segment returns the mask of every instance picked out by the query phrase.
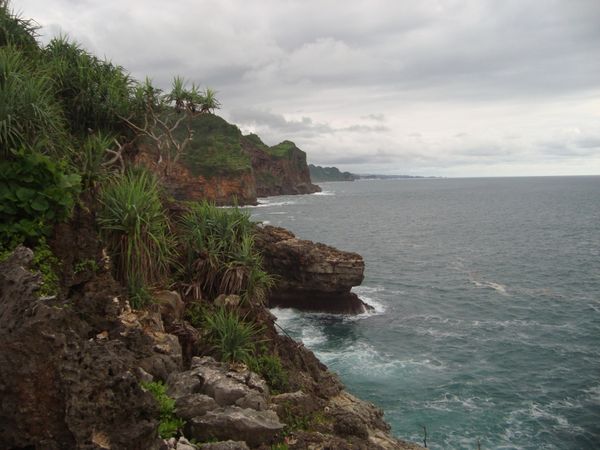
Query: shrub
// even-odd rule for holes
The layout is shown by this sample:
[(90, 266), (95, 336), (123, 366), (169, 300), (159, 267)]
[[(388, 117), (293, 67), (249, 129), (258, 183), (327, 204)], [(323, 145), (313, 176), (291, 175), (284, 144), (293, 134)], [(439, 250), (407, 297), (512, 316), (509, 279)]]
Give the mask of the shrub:
[(104, 165), (107, 153), (106, 149), (113, 147), (113, 136), (101, 133), (97, 133), (89, 136), (85, 139), (79, 151), (74, 157), (75, 164), (82, 178), (82, 184), (84, 188), (95, 188), (97, 184), (105, 178), (108, 172)]
[(63, 155), (68, 152), (68, 139), (65, 129), (65, 123), (63, 113), (60, 104), (56, 101), (53, 80), (35, 58), (29, 57), (15, 46), (0, 47), (0, 156), (6, 158), (11, 157), (10, 151), (25, 148), (34, 148), (59, 155)]
[(227, 210), (206, 202), (191, 204), (189, 211), (182, 216), (179, 222), (179, 239), (184, 250), (180, 277), (189, 290), (200, 291), (211, 298), (221, 293), (241, 295), (244, 299), (251, 298), (262, 300), (273, 283), (272, 277), (262, 270), (262, 259), (255, 249), (253, 240), (254, 226), (250, 219), (249, 214), (236, 208)]
[(288, 374), (282, 366), (281, 361), (278, 356), (265, 353), (258, 356), (252, 357), (247, 361), (250, 369), (259, 374), (266, 380), (273, 393), (279, 393), (284, 392), (288, 389), (289, 383), (288, 378)]
[(164, 439), (168, 439), (175, 436), (183, 427), (185, 423), (182, 419), (176, 416), (174, 411), (175, 407), (175, 401), (166, 394), (166, 386), (161, 382), (148, 382), (142, 383), (142, 387), (151, 393), (159, 405), (160, 417), (159, 432), (159, 436)]
[(255, 339), (257, 335), (262, 330), (255, 324), (244, 321), (236, 312), (225, 308), (218, 308), (211, 314), (205, 314), (205, 326), (209, 333), (209, 338), (218, 352), (221, 359), (228, 362), (245, 362), (249, 360), (255, 347)]
[(9, 249), (20, 243), (35, 245), (39, 238), (49, 233), (53, 224), (67, 218), (71, 212), (80, 189), (80, 177), (75, 174), (68, 174), (61, 165), (53, 161), (48, 157), (32, 151), (21, 150), (17, 152), (11, 152), (13, 158), (8, 160), (0, 160), (0, 246)]
[(194, 327), (198, 329), (202, 328), (204, 324), (206, 312), (204, 305), (200, 302), (196, 301), (188, 304), (185, 311), (185, 319)]
[(71, 132), (81, 135), (87, 134), (89, 130), (111, 132), (126, 129), (123, 121), (118, 117), (129, 115), (131, 108), (130, 100), (133, 90), (133, 82), (123, 68), (104, 60), (99, 59), (81, 48), (77, 43), (71, 42), (65, 37), (56, 37), (42, 50), (51, 75), (57, 88), (57, 97), (62, 103)]
[(0, 46), (12, 45), (29, 50), (38, 50), (37, 39), (37, 29), (39, 28), (33, 20), (24, 19), (19, 15), (9, 9), (9, 2), (6, 0), (0, 0)]
[(173, 255), (168, 219), (161, 202), (158, 180), (146, 170), (136, 169), (114, 178), (102, 192), (100, 198), (101, 207), (98, 214), (101, 235), (107, 246), (114, 263), (115, 276), (129, 287), (131, 292), (138, 292), (149, 285), (165, 280)]

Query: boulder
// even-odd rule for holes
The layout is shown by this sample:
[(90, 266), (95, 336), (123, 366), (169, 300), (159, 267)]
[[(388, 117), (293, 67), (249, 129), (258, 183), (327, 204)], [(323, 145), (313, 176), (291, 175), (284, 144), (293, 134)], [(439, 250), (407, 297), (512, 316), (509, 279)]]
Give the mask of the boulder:
[(273, 407), (280, 417), (291, 414), (297, 416), (307, 416), (313, 413), (322, 407), (322, 404), (315, 398), (301, 391), (294, 392), (281, 394), (271, 397)]
[(206, 440), (214, 438), (221, 439), (235, 439), (242, 440), (251, 446), (274, 442), (284, 427), (275, 412), (269, 410), (259, 411), (253, 409), (234, 406), (228, 406), (209, 412), (202, 416), (194, 418), (187, 424), (186, 433), (198, 440)]
[(220, 406), (229, 406), (233, 405), (260, 410), (266, 409), (268, 401), (269, 392), (265, 381), (257, 375), (246, 369), (240, 372), (233, 371), (225, 364), (217, 362), (212, 357), (193, 357), (191, 370), (173, 374), (168, 378), (169, 394), (178, 401), (193, 394), (202, 394), (211, 398)]
[(359, 314), (370, 308), (355, 294), (351, 292), (351, 287), (360, 285), (364, 276), (364, 262), (361, 256), (355, 253), (341, 251), (330, 246), (296, 238), (294, 234), (285, 229), (271, 226), (257, 228), (256, 245), (263, 257), (263, 265), (268, 272), (277, 276), (277, 285), (270, 291), (268, 299), (269, 306), (291, 307), (303, 310), (334, 313)]
[(175, 414), (183, 419), (188, 420), (194, 417), (204, 415), (209, 411), (218, 408), (218, 405), (213, 398), (204, 394), (196, 393), (183, 395), (177, 398), (175, 406)]
[(343, 391), (330, 399), (328, 405), (328, 416), (333, 419), (334, 431), (339, 437), (359, 439), (369, 443), (368, 448), (392, 450), (401, 449), (414, 450), (423, 448), (421, 446), (411, 443), (397, 440), (390, 435), (390, 426), (383, 420), (383, 411), (379, 408), (372, 404), (361, 400), (348, 393), (347, 391)]
[(159, 305), (162, 318), (167, 324), (182, 320), (185, 309), (185, 304), (178, 292), (174, 291), (162, 290), (154, 293), (153, 295), (155, 302)]

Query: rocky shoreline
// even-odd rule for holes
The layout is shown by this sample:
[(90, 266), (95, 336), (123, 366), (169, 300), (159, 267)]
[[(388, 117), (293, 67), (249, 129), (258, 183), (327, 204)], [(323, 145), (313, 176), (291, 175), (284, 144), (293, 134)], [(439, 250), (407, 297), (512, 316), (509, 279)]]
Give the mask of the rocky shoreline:
[[(246, 312), (264, 327), (265, 336), (278, 354), (290, 375), (289, 389), (280, 393), (271, 393), (265, 380), (244, 366), (217, 362), (211, 357), (190, 356), (203, 338), (183, 317), (184, 304), (176, 292), (158, 294), (155, 306), (145, 311), (133, 311), (123, 298), (121, 289), (108, 272), (90, 273), (72, 282), (64, 298), (40, 298), (37, 293), (41, 283), (39, 276), (28, 269), (34, 256), (30, 249), (19, 247), (0, 267), (0, 397), (0, 444), (7, 449), (180, 449), (222, 449), (269, 448), (278, 442), (290, 449), (321, 448), (408, 449), (421, 447), (392, 438), (379, 408), (355, 398), (345, 390), (339, 380), (302, 345), (276, 333), (273, 316), (263, 306), (247, 307)], [(168, 392), (175, 401), (175, 413), (185, 421), (184, 438), (163, 440), (157, 437), (156, 405), (142, 383), (156, 380), (166, 381)]]

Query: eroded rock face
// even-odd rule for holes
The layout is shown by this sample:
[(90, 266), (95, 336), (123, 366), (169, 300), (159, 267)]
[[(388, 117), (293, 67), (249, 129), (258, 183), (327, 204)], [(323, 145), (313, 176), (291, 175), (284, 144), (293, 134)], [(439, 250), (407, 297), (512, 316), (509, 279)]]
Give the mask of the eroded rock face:
[(174, 164), (167, 175), (163, 166), (158, 164), (151, 148), (142, 146), (136, 158), (136, 163), (144, 165), (160, 175), (167, 190), (176, 200), (195, 201), (207, 200), (220, 205), (230, 205), (236, 202), (240, 205), (256, 204), (256, 181), (251, 168), (243, 172), (224, 175), (216, 175), (209, 177), (194, 173), (181, 162)]
[(153, 348), (158, 343), (140, 326), (130, 326), (119, 320), (118, 311), (124, 307), (115, 295), (119, 288), (108, 274), (99, 275), (102, 279), (87, 283), (79, 288), (76, 296), (66, 301), (38, 298), (39, 278), (27, 270), (32, 256), (31, 250), (20, 248), (0, 265), (0, 449), (27, 448), (52, 449), (94, 449), (101, 448), (156, 449), (160, 442), (157, 438), (157, 409), (152, 396), (141, 389), (136, 371), (142, 360), (151, 361), (153, 354), (166, 359), (176, 358), (168, 366), (178, 368), (176, 344), (173, 355), (156, 354)]
[(319, 186), (312, 184), (306, 158), (306, 153), (290, 142), (290, 149), (286, 157), (275, 157), (269, 154), (249, 139), (242, 139), (241, 143), (244, 150), (250, 156), (256, 183), (256, 192), (258, 197), (285, 195), (308, 194), (322, 191)]
[(326, 245), (296, 238), (294, 234), (285, 229), (271, 226), (258, 228), (256, 243), (263, 256), (263, 263), (266, 270), (279, 277), (276, 286), (269, 295), (269, 306), (293, 307), (304, 310), (355, 314), (364, 312), (369, 307), (350, 291), (353, 286), (361, 285), (364, 275), (364, 262), (361, 256), (355, 253), (341, 251)]

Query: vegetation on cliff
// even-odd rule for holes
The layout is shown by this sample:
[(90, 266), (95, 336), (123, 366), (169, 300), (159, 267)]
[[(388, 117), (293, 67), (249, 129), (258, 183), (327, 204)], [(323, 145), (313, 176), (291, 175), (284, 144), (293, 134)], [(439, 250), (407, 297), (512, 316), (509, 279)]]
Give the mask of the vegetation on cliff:
[[(0, 0), (0, 251), (0, 340), (0, 374), (2, 378), (0, 416), (0, 446), (4, 448), (110, 448), (155, 449), (162, 444), (157, 438), (186, 435), (202, 440), (237, 438), (256, 448), (272, 445), (301, 449), (314, 442), (337, 448), (367, 445), (371, 435), (395, 448), (379, 410), (356, 400), (341, 402), (342, 385), (311, 353), (275, 330), (274, 320), (262, 303), (275, 280), (264, 270), (262, 258), (255, 245), (256, 225), (240, 209), (224, 210), (208, 202), (178, 202), (169, 195), (168, 182), (180, 161), (187, 161), (200, 172), (237, 171), (249, 168), (245, 144), (260, 144), (210, 112), (219, 105), (213, 90), (201, 91), (176, 77), (170, 92), (162, 93), (148, 81), (136, 82), (120, 67), (99, 59), (65, 38), (54, 39), (45, 47), (37, 43), (34, 23), (14, 15), (6, 3)], [(289, 141), (268, 151), (297, 165), (306, 156)], [(155, 166), (138, 164), (138, 154), (149, 151), (155, 159)], [(343, 430), (334, 425), (336, 415), (352, 418)], [(43, 271), (46, 291), (39, 276), (28, 269)], [(327, 420), (311, 420), (327, 413)]]
[(309, 169), (312, 180), (316, 182), (341, 181), (354, 181), (358, 177), (349, 172), (341, 172), (338, 168), (334, 167), (326, 167), (316, 166), (310, 163)]

